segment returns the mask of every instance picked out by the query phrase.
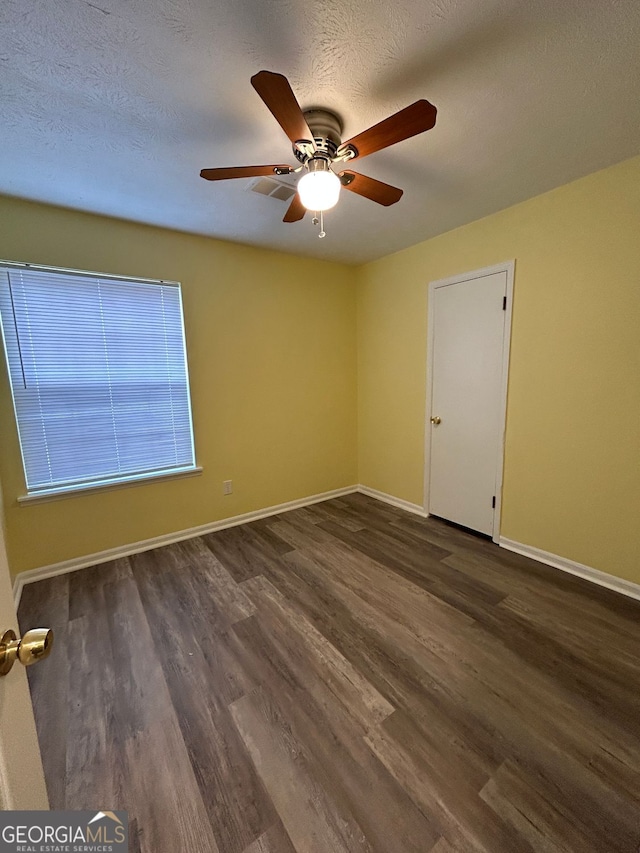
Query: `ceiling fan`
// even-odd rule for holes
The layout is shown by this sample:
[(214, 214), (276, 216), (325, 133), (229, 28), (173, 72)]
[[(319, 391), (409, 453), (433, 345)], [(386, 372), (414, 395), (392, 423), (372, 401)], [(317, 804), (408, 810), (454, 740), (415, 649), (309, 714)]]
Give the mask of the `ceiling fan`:
[(342, 123), (334, 113), (324, 109), (310, 109), (303, 112), (298, 103), (286, 77), (280, 74), (263, 70), (251, 77), (252, 85), (291, 141), (294, 155), (300, 165), (295, 167), (284, 164), (202, 169), (200, 176), (210, 181), (274, 175), (282, 176), (305, 170), (298, 183), (297, 191), (283, 219), (284, 223), (300, 221), (308, 210), (320, 215), (321, 226), (320, 237), (324, 236), (322, 214), (337, 203), (341, 187), (385, 206), (398, 202), (403, 193), (401, 189), (342, 167), (359, 157), (363, 157), (428, 130), (435, 125), (437, 109), (426, 100), (419, 100), (345, 142), (341, 141)]

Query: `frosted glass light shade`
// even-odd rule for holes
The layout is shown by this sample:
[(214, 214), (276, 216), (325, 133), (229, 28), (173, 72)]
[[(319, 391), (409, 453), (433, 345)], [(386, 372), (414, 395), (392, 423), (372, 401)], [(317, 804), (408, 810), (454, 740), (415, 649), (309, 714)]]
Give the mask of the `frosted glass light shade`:
[(315, 171), (306, 173), (300, 180), (297, 187), (301, 202), (309, 211), (325, 211), (335, 206), (338, 200), (341, 186), (340, 180), (334, 172), (328, 171)]

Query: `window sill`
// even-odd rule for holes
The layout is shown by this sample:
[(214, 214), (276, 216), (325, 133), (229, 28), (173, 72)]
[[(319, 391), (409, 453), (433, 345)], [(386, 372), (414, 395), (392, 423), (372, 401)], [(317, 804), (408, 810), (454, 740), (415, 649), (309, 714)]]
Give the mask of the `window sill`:
[(204, 469), (200, 466), (164, 473), (153, 473), (146, 475), (140, 475), (115, 482), (106, 482), (48, 490), (20, 496), (16, 499), (20, 505), (26, 505), (34, 503), (40, 503), (81, 496), (91, 493), (109, 491), (142, 484), (174, 479), (178, 479), (200, 475)]

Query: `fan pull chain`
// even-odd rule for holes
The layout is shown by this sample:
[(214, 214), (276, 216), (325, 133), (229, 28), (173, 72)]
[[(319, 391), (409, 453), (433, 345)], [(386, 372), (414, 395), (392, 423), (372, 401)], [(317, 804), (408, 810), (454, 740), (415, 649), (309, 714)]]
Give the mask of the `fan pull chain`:
[(324, 224), (323, 213), (321, 210), (320, 212), (316, 211), (312, 219), (312, 225), (320, 225), (320, 231), (318, 235), (319, 238), (323, 238), (326, 236), (326, 232), (324, 230)]

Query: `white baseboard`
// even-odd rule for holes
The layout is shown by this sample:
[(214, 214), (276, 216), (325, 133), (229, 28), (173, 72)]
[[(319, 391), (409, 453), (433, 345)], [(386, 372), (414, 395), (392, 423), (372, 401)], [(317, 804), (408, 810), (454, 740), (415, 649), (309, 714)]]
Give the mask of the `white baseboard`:
[(358, 491), (358, 486), (355, 485), (333, 490), (220, 520), (195, 527), (159, 536), (80, 557), (22, 572), (15, 578), (13, 587), (14, 601), (17, 610), (24, 585), (135, 554), (209, 533), (239, 525), (348, 494)]
[(358, 492), (373, 498), (409, 512), (427, 518), (428, 514), (422, 506), (409, 502), (405, 500), (369, 487), (360, 484), (356, 487)]
[[(378, 500), (422, 517), (429, 517), (423, 507), (369, 487), (360, 484), (329, 491), (190, 528), (69, 560), (19, 573), (14, 581), (13, 592), (16, 609), (19, 604), (24, 585), (77, 570), (149, 550), (209, 533), (239, 525), (348, 494), (358, 492)], [(640, 600), (640, 585), (540, 549), (501, 537), (498, 544), (506, 549), (567, 572), (634, 599)]]
[(537, 561), (577, 576), (596, 584), (640, 601), (640, 585), (615, 576), (546, 551), (505, 538), (501, 536), (498, 544), (503, 548), (533, 559)]

